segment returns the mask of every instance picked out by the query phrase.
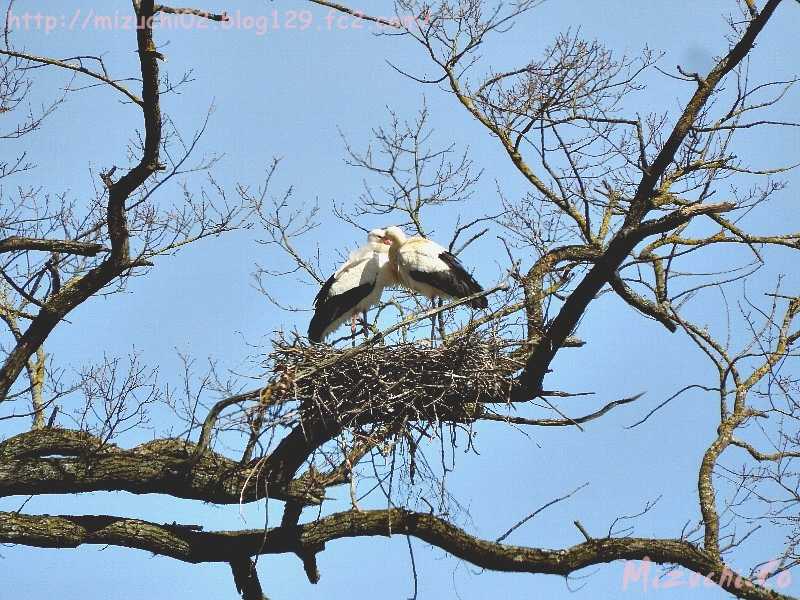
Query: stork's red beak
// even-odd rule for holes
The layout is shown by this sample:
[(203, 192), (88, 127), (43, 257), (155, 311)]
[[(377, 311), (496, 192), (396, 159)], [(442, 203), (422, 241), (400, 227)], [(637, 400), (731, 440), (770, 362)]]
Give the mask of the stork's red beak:
[(388, 238), (385, 237), (381, 239), (381, 242), (386, 245), (390, 245), (392, 244), (392, 240)]

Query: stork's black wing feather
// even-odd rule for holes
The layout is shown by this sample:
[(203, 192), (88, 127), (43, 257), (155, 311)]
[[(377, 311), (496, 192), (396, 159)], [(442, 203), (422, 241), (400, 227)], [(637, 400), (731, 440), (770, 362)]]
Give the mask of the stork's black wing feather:
[[(452, 297), (461, 298), (483, 291), (483, 289), (467, 271), (457, 257), (448, 252), (442, 252), (439, 257), (448, 267), (448, 271), (422, 271), (412, 270), (408, 273), (415, 279), (441, 290)], [(488, 308), (488, 300), (484, 297), (471, 300), (470, 305), (474, 308)]]
[(318, 293), (315, 297), (313, 302), (314, 306), (317, 306), (326, 299), (335, 280), (335, 274), (330, 276), (326, 282), (323, 285)]
[(325, 331), (333, 322), (353, 309), (357, 304), (371, 293), (375, 286), (374, 282), (360, 285), (341, 294), (328, 296), (333, 280), (331, 276), (315, 299), (316, 309), (309, 326), (308, 333), (309, 340), (315, 343), (321, 342)]

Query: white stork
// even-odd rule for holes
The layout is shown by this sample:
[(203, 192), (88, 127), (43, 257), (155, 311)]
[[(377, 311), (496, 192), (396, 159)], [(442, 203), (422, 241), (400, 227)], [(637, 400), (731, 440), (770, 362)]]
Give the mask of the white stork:
[[(417, 236), (408, 238), (399, 227), (393, 226), (385, 229), (384, 243), (389, 243), (389, 260), (396, 279), (401, 285), (431, 298), (442, 296), (456, 298), (462, 298), (484, 290), (467, 271), (457, 257), (438, 244), (426, 238)], [(470, 301), (472, 308), (487, 308), (488, 302), (484, 296)]]
[(393, 282), (392, 270), (389, 265), (388, 251), (390, 242), (385, 238), (385, 230), (375, 229), (368, 233), (368, 243), (350, 254), (348, 259), (324, 284), (314, 300), (315, 312), (308, 329), (308, 338), (315, 343), (320, 342), (346, 320), (352, 318), (351, 329), (354, 336), (356, 315), (377, 304), (386, 285)]

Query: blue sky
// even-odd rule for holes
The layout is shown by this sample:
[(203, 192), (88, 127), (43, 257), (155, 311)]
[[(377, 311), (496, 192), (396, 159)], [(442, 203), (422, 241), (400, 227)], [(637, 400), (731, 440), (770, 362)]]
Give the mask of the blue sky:
[[(360, 243), (360, 234), (334, 221), (331, 202), (351, 204), (361, 190), (362, 173), (346, 166), (340, 129), (357, 148), (368, 144), (371, 128), (386, 123), (387, 107), (410, 119), (426, 99), (438, 144), (467, 148), (484, 175), (465, 214), (488, 212), (498, 203), (496, 181), (510, 197), (525, 192), (524, 184), (493, 139), (444, 92), (397, 75), (387, 61), (421, 74), (428, 68), (420, 49), (405, 39), (370, 35), (371, 27), (327, 30), (326, 9), (299, 2), (210, 2), (200, 8), (270, 18), (265, 35), (244, 27), (156, 31), (168, 59), (163, 68), (176, 78), (191, 67), (194, 80), (180, 95), (164, 99), (164, 109), (187, 133), (199, 127), (209, 106), (216, 106), (200, 150), (225, 155), (214, 174), (230, 191), (236, 183), (257, 185), (272, 156), (284, 157), (275, 180), (276, 192), (292, 184), (296, 201), (320, 202), (325, 225), (303, 249), (312, 253), (319, 246), (326, 269), (334, 269), (336, 253)], [(692, 378), (710, 381), (713, 373), (685, 340), (644, 319), (608, 296), (592, 305), (578, 333), (591, 342), (585, 349), (563, 351), (547, 384), (572, 391), (594, 390), (602, 402), (646, 390), (644, 405), (623, 408), (579, 431), (573, 429), (531, 430), (526, 435), (497, 424), (480, 425), (477, 440), (480, 455), (457, 453), (457, 469), (449, 476), (451, 490), (471, 512), (470, 532), (494, 538), (535, 508), (589, 481), (589, 485), (568, 502), (556, 505), (515, 533), (510, 543), (560, 548), (583, 540), (571, 522), (578, 518), (590, 532), (605, 532), (616, 515), (638, 513), (647, 501), (662, 495), (657, 509), (637, 522), (636, 535), (675, 536), (687, 519), (697, 519), (695, 475), (700, 455), (714, 435), (716, 406), (712, 397), (691, 393), (666, 407), (652, 422), (633, 430), (622, 429)], [(127, 293), (89, 300), (48, 340), (48, 349), (63, 364), (78, 368), (107, 354), (125, 355), (134, 349), (168, 381), (175, 381), (180, 367), (175, 350), (191, 353), (201, 363), (211, 357), (228, 369), (251, 371), (248, 342), (264, 342), (276, 328), (305, 327), (308, 315), (277, 312), (251, 284), (255, 264), (276, 261), (273, 249), (256, 244), (257, 231), (232, 233), (160, 259), (147, 277), (132, 280)], [(714, 55), (726, 49), (724, 14), (736, 9), (732, 0), (676, 3), (621, 1), (551, 0), (525, 17), (513, 31), (490, 42), (485, 55), (499, 67), (520, 64), (537, 55), (557, 33), (571, 27), (619, 52), (636, 53), (645, 46), (665, 52), (664, 69), (707, 70)], [(228, 565), (190, 565), (132, 550), (89, 547), (64, 551), (10, 548), (0, 550), (4, 589), (18, 598), (131, 599), (236, 598)], [(42, 130), (22, 141), (39, 166), (26, 180), (79, 199), (91, 195), (90, 169), (125, 163), (125, 144), (141, 116), (108, 90), (94, 89), (72, 94)], [(408, 598), (413, 593), (405, 538), (332, 542), (319, 559), (322, 580), (310, 586), (296, 557), (264, 557), (259, 564), (262, 583), (269, 598)], [(719, 590), (621, 591), (622, 563), (587, 569), (574, 595), (558, 577), (484, 573), (414, 540), (420, 598), (661, 598), (724, 598)], [(67, 26), (91, 13), (127, 14), (128, 1), (103, 2), (16, 2), (15, 11), (64, 16), (64, 26), (16, 31), (15, 44), (34, 54), (60, 56), (102, 53), (113, 74), (135, 73), (134, 33)], [(25, 507), (31, 513), (121, 514), (162, 522), (199, 523), (209, 530), (263, 525), (265, 505), (215, 507), (163, 497), (99, 494), (34, 498)], [(752, 79), (786, 79), (797, 72), (799, 4), (785, 1), (752, 54)], [(798, 161), (800, 142), (797, 133), (773, 130), (749, 137), (741, 148), (756, 166)], [(664, 77), (653, 77), (651, 86), (636, 97), (638, 111), (677, 109), (688, 88)], [(488, 236), (462, 255), (481, 282), (496, 281), (503, 250)], [(770, 214), (755, 227), (797, 230), (796, 174)], [(316, 290), (289, 279), (273, 290), (290, 303), (308, 307)], [(41, 102), (66, 80), (62, 72), (39, 72), (34, 99)], [(430, 229), (450, 233), (455, 215), (451, 209), (429, 214)], [(308, 30), (287, 29), (293, 11), (310, 11), (312, 22)], [(793, 268), (786, 253), (774, 253), (774, 267), (761, 282)], [(799, 98), (793, 91), (775, 115), (790, 119)], [(697, 316), (712, 323), (718, 306), (712, 302), (695, 308)], [(589, 412), (580, 398), (561, 405), (575, 413)], [(2, 510), (16, 509), (23, 498), (0, 500)], [(369, 13), (392, 14), (383, 2)], [(776, 539), (763, 539), (753, 546), (771, 548)], [(166, 197), (180, 192), (175, 186), (163, 191)], [(800, 595), (800, 581), (786, 591)], [(278, 506), (269, 507), (270, 519), (279, 515)], [(167, 426), (156, 421), (154, 435)], [(366, 226), (386, 225), (372, 218)]]

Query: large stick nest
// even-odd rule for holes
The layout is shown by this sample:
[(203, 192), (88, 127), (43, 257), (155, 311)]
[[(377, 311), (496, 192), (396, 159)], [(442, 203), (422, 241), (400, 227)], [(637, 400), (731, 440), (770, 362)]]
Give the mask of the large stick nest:
[(271, 357), (279, 370), (284, 371), (288, 384), (281, 393), (302, 401), (306, 410), (313, 410), (326, 419), (332, 418), (345, 425), (420, 420), (470, 422), (479, 416), (481, 402), (506, 402), (510, 386), (509, 376), (519, 369), (519, 363), (504, 355), (497, 343), (474, 337), (462, 337), (445, 345), (433, 348), (416, 343), (404, 343), (383, 346), (379, 345), (343, 350), (324, 345), (278, 342)]

